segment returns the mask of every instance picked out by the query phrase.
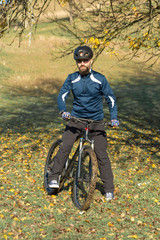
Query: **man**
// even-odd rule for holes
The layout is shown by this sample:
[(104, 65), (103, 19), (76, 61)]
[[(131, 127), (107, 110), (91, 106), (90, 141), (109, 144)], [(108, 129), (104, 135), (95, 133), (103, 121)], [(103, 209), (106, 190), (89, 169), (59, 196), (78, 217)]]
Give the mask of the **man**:
[[(91, 69), (93, 53), (90, 47), (86, 46), (80, 46), (75, 49), (74, 55), (77, 65), (79, 71), (76, 72), (69, 75), (68, 76), (61, 89), (58, 98), (58, 105), (60, 113), (65, 120), (69, 119), (71, 115), (80, 118), (96, 120), (103, 120), (103, 95), (106, 100), (108, 104), (111, 117), (112, 126), (118, 126), (117, 114), (116, 99), (112, 90), (108, 82), (105, 77), (101, 73), (96, 72)], [(101, 123), (94, 123), (90, 125), (90, 138), (94, 139), (95, 151), (97, 157), (100, 174), (106, 196), (106, 200), (114, 199), (114, 191), (113, 176), (110, 161), (107, 154), (106, 150), (107, 146), (106, 133), (104, 127)], [(74, 143), (83, 130), (85, 125), (85, 121), (83, 127), (81, 122), (74, 123), (71, 119), (67, 125), (64, 133), (62, 139), (62, 144), (56, 156), (52, 172), (49, 177), (49, 188), (59, 188), (60, 175)], [(73, 108), (71, 114), (67, 111), (65, 102), (71, 90), (74, 98), (73, 104)]]

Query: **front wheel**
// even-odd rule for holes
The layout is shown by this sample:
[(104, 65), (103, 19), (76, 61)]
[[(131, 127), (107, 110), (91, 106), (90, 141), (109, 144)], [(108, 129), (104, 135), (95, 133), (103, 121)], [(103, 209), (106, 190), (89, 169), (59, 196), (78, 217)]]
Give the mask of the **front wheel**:
[(81, 210), (87, 210), (90, 206), (94, 193), (96, 184), (97, 176), (97, 169), (98, 167), (96, 155), (92, 148), (84, 148), (83, 151), (82, 156), (82, 160), (80, 168), (80, 177), (78, 177), (78, 167), (75, 175), (73, 187), (73, 201), (76, 207), (80, 209)]

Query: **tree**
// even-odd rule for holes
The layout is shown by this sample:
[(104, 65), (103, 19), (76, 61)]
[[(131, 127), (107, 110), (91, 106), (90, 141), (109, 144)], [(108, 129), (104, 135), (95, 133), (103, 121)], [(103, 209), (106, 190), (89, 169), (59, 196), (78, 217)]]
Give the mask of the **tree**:
[[(125, 58), (137, 56), (145, 52), (147, 57), (148, 62), (151, 58), (153, 63), (159, 58), (160, 54), (160, 0), (99, 0), (90, 0), (86, 1), (74, 0), (72, 2), (73, 16), (74, 16), (72, 25), (61, 23), (61, 27), (73, 34), (80, 43), (91, 45), (95, 52), (95, 57), (98, 57), (102, 53), (104, 49), (112, 54), (115, 54), (119, 58), (119, 50), (125, 49), (126, 51)], [(70, 47), (66, 53), (70, 53), (74, 50)]]
[(19, 37), (20, 41), (25, 29), (29, 29), (30, 30), (29, 34), (30, 38), (32, 33), (32, 28), (34, 24), (38, 23), (39, 18), (40, 16), (45, 10), (48, 7), (51, 0), (23, 0), (0, 0), (0, 38), (4, 36), (2, 35), (11, 28), (11, 27), (16, 26), (16, 36), (14, 37)]
[(15, 21), (19, 23), (19, 31), (18, 36), (22, 36), (23, 33), (26, 27), (30, 28), (32, 33), (33, 22), (37, 23), (40, 16), (47, 9), (51, 2), (57, 2), (69, 12), (69, 22), (63, 21), (57, 21), (58, 25), (66, 31), (71, 33), (77, 41), (72, 42), (72, 45), (67, 49), (65, 49), (61, 56), (63, 55), (72, 53), (76, 45), (83, 44), (91, 45), (95, 52), (95, 58), (99, 56), (104, 50), (113, 54), (120, 58), (119, 50), (126, 50), (125, 58), (137, 56), (145, 52), (148, 60), (152, 59), (156, 62), (160, 55), (160, 0), (87, 0), (89, 1), (80, 0), (13, 0), (7, 1), (7, 3), (1, 5), (1, 15), (0, 19), (1, 35), (3, 34), (5, 29), (9, 29)]

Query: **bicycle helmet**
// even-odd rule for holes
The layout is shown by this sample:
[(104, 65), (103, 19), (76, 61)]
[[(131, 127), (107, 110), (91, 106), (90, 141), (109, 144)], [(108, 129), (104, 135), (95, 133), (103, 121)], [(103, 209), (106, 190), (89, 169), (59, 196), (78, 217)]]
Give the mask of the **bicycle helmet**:
[(88, 46), (80, 46), (76, 48), (74, 52), (74, 59), (77, 60), (83, 60), (81, 59), (85, 60), (88, 60), (92, 58), (93, 57), (93, 53), (92, 49)]

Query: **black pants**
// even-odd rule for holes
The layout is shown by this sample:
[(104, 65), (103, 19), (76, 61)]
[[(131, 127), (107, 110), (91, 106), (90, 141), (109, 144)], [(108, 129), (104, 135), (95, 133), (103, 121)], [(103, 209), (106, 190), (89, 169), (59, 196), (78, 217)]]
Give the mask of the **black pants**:
[[(94, 150), (96, 154), (97, 157), (101, 180), (102, 180), (105, 193), (114, 191), (113, 178), (113, 176), (111, 168), (111, 164), (108, 155), (106, 151), (107, 147), (107, 144), (106, 133), (102, 124), (98, 123), (91, 123), (89, 126), (90, 129), (89, 138), (94, 140)], [(61, 174), (62, 170), (67, 159), (71, 151), (73, 145), (77, 138), (82, 132), (86, 126), (86, 125), (85, 121), (84, 123), (78, 122), (76, 123), (71, 120), (70, 120), (67, 125), (64, 133), (62, 137), (62, 144), (55, 158), (54, 167), (53, 165), (52, 173), (50, 176), (50, 180), (54, 179), (59, 175)]]

